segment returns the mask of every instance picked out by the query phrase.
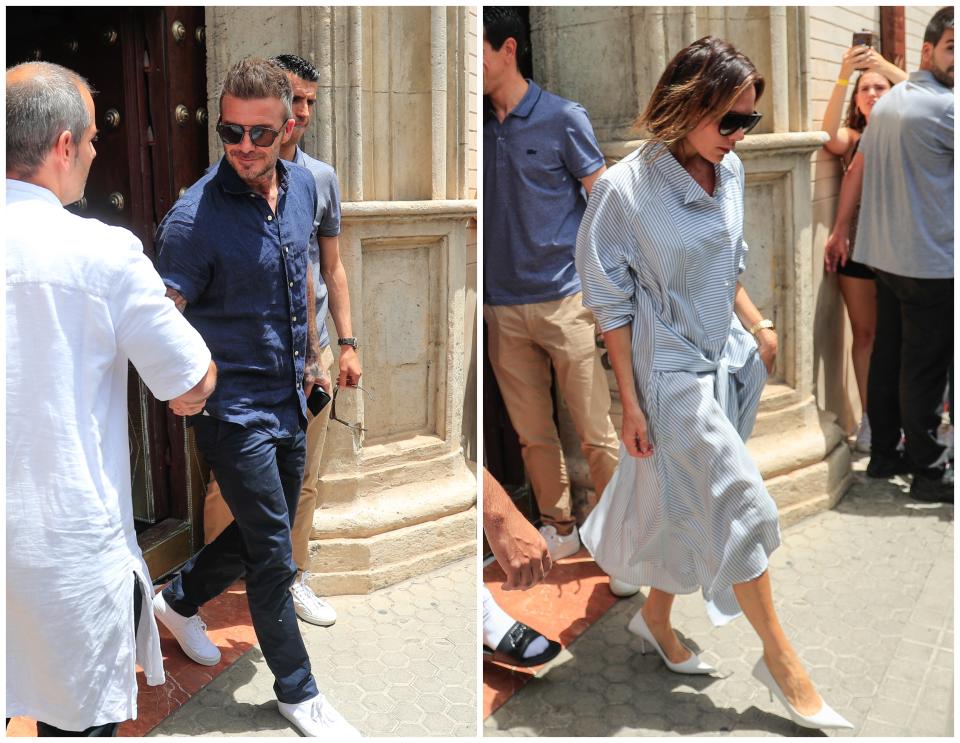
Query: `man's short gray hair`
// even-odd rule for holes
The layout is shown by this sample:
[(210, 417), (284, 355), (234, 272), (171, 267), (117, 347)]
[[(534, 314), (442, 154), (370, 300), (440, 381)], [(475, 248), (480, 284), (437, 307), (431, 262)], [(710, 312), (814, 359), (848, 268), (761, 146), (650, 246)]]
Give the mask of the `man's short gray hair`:
[(293, 91), (286, 74), (282, 68), (274, 62), (260, 57), (247, 57), (234, 64), (227, 73), (221, 88), (220, 99), (221, 108), (224, 95), (228, 94), (242, 100), (265, 98), (277, 98), (283, 103), (286, 120), (292, 118), (292, 105)]
[(70, 131), (75, 142), (79, 144), (84, 133), (92, 122), (80, 90), (81, 85), (93, 95), (93, 90), (85, 79), (71, 70), (56, 64), (45, 62), (27, 62), (8, 69), (8, 74), (25, 66), (35, 67), (36, 73), (7, 85), (6, 92), (6, 166), (8, 171), (26, 177), (33, 175), (42, 164), (63, 131)]

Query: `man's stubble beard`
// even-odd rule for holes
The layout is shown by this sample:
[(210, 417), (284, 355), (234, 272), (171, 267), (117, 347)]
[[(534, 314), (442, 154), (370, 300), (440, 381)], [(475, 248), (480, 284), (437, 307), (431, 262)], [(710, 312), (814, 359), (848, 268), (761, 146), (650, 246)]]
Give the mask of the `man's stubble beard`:
[(237, 167), (238, 163), (232, 161), (231, 164), (238, 175), (247, 185), (252, 186), (258, 185), (264, 181), (269, 179), (270, 174), (276, 169), (276, 164), (279, 157), (279, 152), (271, 154), (265, 162), (264, 168), (256, 172), (250, 176), (245, 176), (241, 174), (241, 169)]
[(938, 82), (946, 87), (953, 89), (954, 83), (952, 75), (952, 68), (948, 68), (946, 71), (935, 67), (931, 67), (931, 73)]

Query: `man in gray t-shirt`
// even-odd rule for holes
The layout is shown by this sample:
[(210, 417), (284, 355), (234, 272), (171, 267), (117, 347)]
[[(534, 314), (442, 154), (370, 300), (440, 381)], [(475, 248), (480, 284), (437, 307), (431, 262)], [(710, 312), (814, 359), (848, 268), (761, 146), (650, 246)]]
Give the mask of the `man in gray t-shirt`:
[[(952, 487), (942, 479), (953, 451), (938, 442), (939, 408), (953, 361), (954, 119), (953, 71), (954, 9), (947, 6), (936, 13), (927, 27), (922, 47), (920, 68), (878, 101), (841, 190), (837, 225), (825, 248), (827, 263), (846, 259), (850, 213), (859, 198), (861, 206), (856, 242), (859, 260), (877, 271), (877, 325), (868, 384), (868, 413), (872, 431), (871, 460), (866, 473), (877, 478), (913, 471), (912, 497), (926, 501), (953, 501)], [(902, 427), (906, 441), (905, 457), (897, 451)]]
[[(317, 199), (313, 233), (309, 245), (309, 256), (316, 292), (317, 328), (321, 350), (319, 377), (321, 386), (329, 393), (333, 393), (329, 372), (333, 362), (326, 322), (328, 309), (337, 331), (340, 351), (337, 386), (357, 386), (362, 372), (357, 350), (358, 345), (352, 331), (349, 290), (339, 248), (340, 220), (340, 195), (336, 173), (331, 166), (304, 153), (298, 146), (309, 125), (317, 97), (319, 73), (308, 61), (295, 54), (280, 54), (271, 60), (284, 69), (293, 89), (292, 108), (296, 124), (291, 138), (281, 146), (280, 157), (310, 171), (316, 183)], [(337, 614), (330, 604), (315, 594), (308, 583), (309, 539), (317, 502), (319, 473), (331, 405), (328, 404), (318, 415), (308, 417), (304, 479), (292, 529), (293, 557), (299, 573), (291, 587), (296, 613), (301, 620), (323, 626), (333, 625)], [(220, 495), (215, 480), (211, 480), (206, 496), (204, 512), (206, 542), (212, 541), (233, 518)]]

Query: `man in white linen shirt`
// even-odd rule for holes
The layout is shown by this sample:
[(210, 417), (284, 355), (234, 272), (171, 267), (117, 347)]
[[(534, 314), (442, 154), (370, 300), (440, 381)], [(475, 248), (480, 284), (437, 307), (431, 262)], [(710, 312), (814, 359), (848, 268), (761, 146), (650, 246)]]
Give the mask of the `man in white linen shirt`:
[(6, 72), (6, 411), (7, 623), (6, 646), (6, 715), (37, 719), (39, 736), (112, 736), (121, 721), (136, 717), (136, 663), (140, 663), (150, 686), (164, 683), (158, 632), (152, 610), (136, 616), (145, 599), (149, 608), (153, 591), (133, 525), (127, 417), (128, 362), (132, 362), (150, 390), (179, 416), (199, 412), (216, 384), (216, 370), (204, 341), (165, 296), (165, 286), (131, 232), (70, 214), (62, 206), (80, 200), (95, 152), (95, 113), (90, 88), (84, 79), (59, 65), (39, 62), (17, 65)]

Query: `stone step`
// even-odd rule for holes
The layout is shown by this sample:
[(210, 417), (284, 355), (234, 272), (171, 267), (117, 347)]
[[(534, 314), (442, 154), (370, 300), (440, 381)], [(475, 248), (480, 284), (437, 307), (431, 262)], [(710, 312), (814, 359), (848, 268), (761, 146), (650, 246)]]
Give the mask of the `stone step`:
[(371, 463), (364, 455), (362, 482), (356, 470), (344, 472), (322, 471), (317, 501), (327, 506), (348, 504), (358, 497), (366, 498), (379, 493), (386, 493), (407, 486), (418, 488), (420, 484), (465, 476), (468, 472), (461, 449), (452, 452), (435, 449), (432, 456), (424, 457), (421, 450), (413, 450), (408, 457), (380, 457), (379, 467), (375, 458)]
[[(311, 586), (321, 595), (363, 594), (430, 571), (461, 558), (477, 554), (477, 511), (475, 507), (468, 510), (405, 527), (364, 539), (338, 537), (311, 541), (308, 561), (324, 571), (312, 573)], [(411, 544), (416, 545), (416, 549), (411, 551)]]
[(771, 431), (769, 434), (751, 437), (747, 443), (748, 449), (765, 480), (823, 461), (827, 454), (843, 441), (844, 437), (842, 430), (835, 424), (833, 415), (817, 410), (817, 425), (789, 429), (785, 432)]
[[(461, 459), (460, 470), (451, 476), (438, 477), (436, 470), (419, 482), (409, 482), (385, 489), (364, 492), (355, 500), (329, 505), (322, 495), (318, 498), (319, 508), (314, 512), (312, 539), (325, 540), (341, 538), (360, 539), (372, 538), (385, 532), (409, 527), (417, 524), (468, 510), (476, 504), (476, 479), (463, 464)], [(364, 486), (371, 475), (364, 478)]]

